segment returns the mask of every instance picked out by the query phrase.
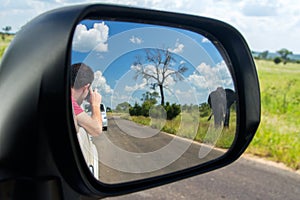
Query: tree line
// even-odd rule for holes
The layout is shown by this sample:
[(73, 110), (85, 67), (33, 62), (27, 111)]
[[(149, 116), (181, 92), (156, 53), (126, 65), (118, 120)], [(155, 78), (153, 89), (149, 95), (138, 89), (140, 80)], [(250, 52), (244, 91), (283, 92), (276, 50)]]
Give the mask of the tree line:
[(132, 116), (140, 116), (157, 118), (161, 118), (165, 119), (170, 120), (174, 119), (177, 116), (183, 111), (186, 112), (191, 112), (197, 110), (199, 111), (200, 117), (207, 117), (211, 114), (211, 110), (209, 104), (205, 102), (199, 105), (188, 105), (186, 104), (182, 105), (174, 103), (166, 102), (164, 105), (158, 104), (157, 97), (158, 99), (159, 95), (157, 92), (147, 92), (142, 95), (143, 96), (141, 99), (141, 103), (139, 103), (135, 102), (134, 105), (129, 104), (128, 102), (124, 102), (117, 105), (115, 109), (115, 112), (122, 113), (129, 113), (131, 117)]
[(290, 56), (293, 55), (293, 52), (285, 48), (283, 48), (277, 51), (276, 50), (277, 56), (273, 57), (270, 56), (270, 52), (268, 50), (261, 52), (257, 54), (256, 55), (253, 51), (254, 57), (255, 59), (266, 60), (273, 60), (274, 63), (277, 64), (281, 63), (286, 64), (289, 62), (292, 63), (300, 63), (300, 59), (291, 59)]
[(141, 103), (136, 102), (133, 106), (127, 102), (124, 102), (117, 105), (115, 111), (118, 112), (125, 113), (129, 113), (131, 117), (132, 116), (139, 116), (159, 118), (171, 120), (173, 119), (181, 113), (181, 107), (179, 104), (167, 102), (164, 105), (158, 104), (157, 98), (159, 98), (159, 94), (156, 92), (147, 92), (143, 94), (141, 99)]
[(3, 32), (1, 35), (1, 39), (4, 41), (5, 40), (5, 36), (9, 34), (9, 33), (12, 29), (12, 27), (10, 26), (6, 26), (2, 28)]

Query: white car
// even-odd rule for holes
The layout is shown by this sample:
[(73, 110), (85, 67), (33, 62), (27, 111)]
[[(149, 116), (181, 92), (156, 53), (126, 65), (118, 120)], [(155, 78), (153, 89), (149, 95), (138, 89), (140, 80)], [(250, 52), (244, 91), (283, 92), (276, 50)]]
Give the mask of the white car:
[(100, 107), (101, 112), (102, 116), (102, 126), (104, 131), (107, 131), (108, 123), (107, 116), (107, 112), (105, 104), (101, 104)]
[[(107, 115), (107, 110), (105, 104), (101, 103), (100, 105), (100, 109), (102, 117), (102, 126), (104, 131), (107, 131), (108, 124)], [(84, 101), (82, 105), (82, 108), (90, 115), (91, 115), (91, 111), (90, 104), (88, 102)]]
[(96, 147), (92, 141), (92, 137), (81, 127), (80, 126), (78, 133), (77, 132), (78, 139), (83, 155), (88, 166), (93, 175), (98, 179), (99, 177), (99, 169), (98, 152)]

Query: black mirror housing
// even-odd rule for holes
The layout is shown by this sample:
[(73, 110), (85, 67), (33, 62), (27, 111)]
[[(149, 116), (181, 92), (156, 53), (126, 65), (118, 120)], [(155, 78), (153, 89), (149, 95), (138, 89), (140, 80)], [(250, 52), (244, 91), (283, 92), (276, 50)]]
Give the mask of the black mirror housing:
[[(30, 22), (19, 31), (3, 57), (0, 69), (0, 92), (1, 96), (0, 137), (0, 191), (9, 188), (13, 191), (16, 185), (20, 185), (38, 181), (50, 186), (43, 190), (50, 192), (51, 187), (61, 198), (75, 195), (84, 195), (98, 198), (129, 193), (161, 185), (214, 170), (234, 162), (245, 150), (254, 136), (260, 122), (260, 95), (259, 84), (256, 69), (248, 46), (244, 38), (236, 29), (229, 25), (213, 19), (181, 14), (128, 7), (96, 4), (97, 5), (82, 5), (63, 8), (44, 13)], [(98, 18), (99, 16), (104, 19), (178, 27), (196, 32), (206, 32), (210, 38), (215, 38), (214, 42), (219, 42), (223, 52), (231, 66), (230, 72), (234, 80), (238, 98), (238, 120), (237, 135), (233, 145), (225, 155), (217, 159), (198, 166), (172, 173), (122, 184), (107, 184), (99, 182), (93, 177), (84, 161), (75, 132), (70, 97), (70, 79), (71, 51), (72, 39), (76, 26), (81, 20)], [(38, 184), (33, 184), (31, 192), (27, 190), (28, 194), (34, 194)], [(19, 190), (23, 193), (27, 191)]]

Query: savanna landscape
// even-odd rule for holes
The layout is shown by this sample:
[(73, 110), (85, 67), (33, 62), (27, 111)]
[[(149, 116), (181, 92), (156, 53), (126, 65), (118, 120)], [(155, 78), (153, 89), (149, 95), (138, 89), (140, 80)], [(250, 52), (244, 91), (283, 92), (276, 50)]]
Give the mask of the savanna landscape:
[[(281, 62), (276, 64), (273, 60), (259, 59), (255, 59), (255, 63), (257, 68), (260, 83), (261, 97), (261, 123), (253, 140), (247, 150), (246, 153), (284, 164), (294, 170), (300, 170), (300, 94), (300, 66), (299, 62)], [(132, 120), (145, 125), (150, 125), (172, 134), (176, 133), (179, 127), (180, 119), (184, 116), (187, 122), (193, 122), (197, 116), (189, 115), (185, 115), (183, 111), (179, 116), (166, 122), (163, 126), (156, 122), (152, 122), (148, 117), (131, 117)], [(209, 140), (202, 130), (206, 130), (208, 126), (207, 117), (200, 117), (199, 127), (190, 126), (191, 130), (185, 130), (183, 134), (187, 138), (189, 133), (196, 129), (197, 133), (194, 139), (200, 141)], [(221, 139), (218, 139), (216, 146), (223, 148), (228, 148), (233, 140), (232, 130), (234, 126), (222, 132)], [(0, 62), (5, 50), (13, 38), (13, 35), (3, 34), (2, 32), (0, 40)], [(235, 116), (232, 115), (231, 120), (235, 120)]]
[(280, 162), (295, 170), (300, 170), (300, 97), (300, 63), (282, 63), (276, 64), (272, 61), (260, 60), (255, 60), (260, 83), (261, 95), (261, 106), (262, 112), (261, 119), (261, 123), (257, 132), (247, 151), (249, 153), (275, 161)]

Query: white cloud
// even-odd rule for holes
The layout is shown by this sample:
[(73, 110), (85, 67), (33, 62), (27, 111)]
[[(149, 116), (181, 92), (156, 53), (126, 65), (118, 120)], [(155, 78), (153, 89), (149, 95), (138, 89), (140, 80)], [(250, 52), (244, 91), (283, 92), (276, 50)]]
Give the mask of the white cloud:
[(176, 82), (172, 76), (168, 76), (165, 81), (164, 87), (167, 88), (172, 88), (176, 83)]
[(279, 11), (281, 8), (280, 1), (268, 0), (244, 0), (240, 2), (240, 9), (243, 15), (244, 14), (246, 16), (255, 16), (259, 17), (270, 16), (274, 16), (278, 15)]
[[(218, 19), (226, 22), (230, 24), (240, 31), (245, 38), (249, 46), (252, 50), (256, 50), (263, 51), (263, 50), (276, 51), (284, 47), (296, 53), (300, 53), (300, 39), (299, 41), (300, 29), (296, 25), (300, 17), (300, 5), (297, 0), (244, 0), (236, 1), (230, 0), (206, 1), (202, 3), (195, 0), (191, 0), (192, 8), (188, 11), (193, 14)], [(198, 10), (197, 4), (199, 4), (202, 8)]]
[(180, 65), (186, 64), (186, 61), (182, 60), (180, 61)]
[(111, 95), (111, 100), (113, 107), (115, 107), (120, 103), (127, 102), (131, 102), (129, 101), (133, 98), (126, 94), (121, 94), (118, 92), (114, 92), (112, 96)]
[(97, 71), (94, 73), (94, 77), (95, 77), (93, 82), (92, 85), (93, 88), (97, 88), (98, 90), (102, 95), (107, 94), (112, 94), (113, 92), (113, 91), (107, 83), (106, 80), (107, 79), (103, 76), (101, 71)]
[(208, 39), (204, 37), (202, 40), (202, 43), (210, 43), (210, 39), (209, 41)]
[[(152, 65), (148, 65), (144, 67), (144, 71), (146, 74), (151, 75), (155, 77), (157, 77), (157, 72), (156, 71), (156, 67)], [(160, 69), (157, 69), (158, 70), (158, 74), (161, 74), (162, 72), (163, 71), (159, 68)]]
[(190, 87), (191, 88), (186, 88), (186, 90), (178, 90), (180, 89), (175, 90), (175, 92), (177, 99), (178, 103), (183, 104), (196, 104), (196, 105), (198, 104), (196, 100), (197, 100), (195, 95), (198, 93), (194, 90), (194, 89)]
[(130, 39), (130, 42), (134, 44), (140, 44), (144, 41), (142, 39), (134, 36), (133, 35)]
[(168, 50), (171, 52), (175, 53), (179, 53), (183, 52), (184, 46), (184, 44), (179, 43), (179, 42), (177, 39), (175, 46), (175, 48), (173, 49), (169, 48)]
[(227, 67), (225, 62), (224, 61), (220, 63), (213, 67), (208, 65), (204, 63), (201, 63), (196, 69), (196, 71), (187, 78), (188, 82), (194, 86), (195, 88), (202, 89), (206, 89), (213, 90), (218, 87), (220, 86), (225, 87), (232, 87), (233, 83), (233, 81)]
[(75, 51), (84, 52), (88, 52), (93, 50), (95, 51), (104, 52), (108, 50), (108, 46), (107, 42), (108, 38), (109, 28), (103, 21), (102, 23), (95, 23), (93, 27), (94, 28), (92, 28), (88, 30), (86, 26), (81, 24), (78, 24), (75, 31), (73, 41), (73, 50)]
[(141, 83), (137, 83), (134, 85), (133, 86), (125, 85), (124, 90), (125, 91), (130, 93), (135, 91), (138, 90), (143, 89), (145, 88), (147, 84), (147, 80), (146, 79), (142, 79), (142, 82)]
[(138, 64), (137, 65), (133, 65), (129, 68), (132, 69), (134, 71), (140, 71), (142, 68), (142, 66)]

